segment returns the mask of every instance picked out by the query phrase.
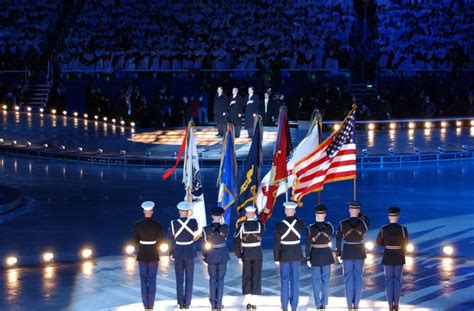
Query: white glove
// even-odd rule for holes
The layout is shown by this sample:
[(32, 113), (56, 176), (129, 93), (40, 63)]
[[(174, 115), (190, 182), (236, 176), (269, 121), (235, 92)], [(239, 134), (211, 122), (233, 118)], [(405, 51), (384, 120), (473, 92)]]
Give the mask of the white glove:
[(342, 262), (342, 257), (341, 256), (337, 256), (337, 260), (340, 265)]
[(307, 265), (310, 269), (312, 267), (311, 264), (311, 262), (309, 261), (307, 261)]
[(277, 261), (275, 261), (275, 264), (278, 266), (281, 264)]

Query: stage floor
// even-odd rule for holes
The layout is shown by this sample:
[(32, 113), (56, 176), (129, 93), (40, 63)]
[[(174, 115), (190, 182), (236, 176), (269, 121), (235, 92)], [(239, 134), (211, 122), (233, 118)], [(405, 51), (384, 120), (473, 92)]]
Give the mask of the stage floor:
[[(2, 131), (0, 138), (4, 139), (7, 144), (16, 139), (19, 147), (25, 146), (28, 141), (32, 143), (33, 148), (39, 148), (45, 143), (49, 145), (49, 150), (57, 150), (63, 144), (66, 148), (65, 152), (75, 153), (78, 147), (82, 147), (85, 154), (95, 154), (97, 149), (103, 149), (105, 156), (117, 156), (121, 150), (125, 150), (128, 157), (142, 157), (149, 151), (152, 157), (163, 159), (169, 159), (178, 151), (185, 131), (183, 128), (161, 130), (124, 128), (120, 126), (56, 115), (41, 115), (37, 113), (28, 114), (3, 111), (0, 120)], [(462, 145), (467, 145), (469, 149), (474, 149), (474, 127), (450, 128), (381, 130), (370, 131), (363, 129), (356, 131), (357, 152), (361, 154), (363, 149), (367, 149), (369, 154), (388, 154), (388, 148), (394, 148), (396, 153), (413, 153), (413, 147), (418, 147), (421, 152), (437, 152), (439, 146), (443, 146), (446, 151), (460, 151)], [(220, 159), (221, 145), (222, 138), (216, 137), (217, 131), (212, 127), (196, 127), (196, 139), (200, 155), (202, 160), (213, 160)], [(267, 126), (264, 130), (263, 150), (265, 159), (272, 159), (276, 135), (276, 128)], [(243, 159), (247, 156), (250, 145), (246, 130), (242, 129), (241, 138), (236, 140), (236, 153), (238, 158)], [(291, 128), (291, 135), (295, 147), (306, 134), (307, 129)], [(326, 138), (330, 133), (325, 131), (322, 138)]]

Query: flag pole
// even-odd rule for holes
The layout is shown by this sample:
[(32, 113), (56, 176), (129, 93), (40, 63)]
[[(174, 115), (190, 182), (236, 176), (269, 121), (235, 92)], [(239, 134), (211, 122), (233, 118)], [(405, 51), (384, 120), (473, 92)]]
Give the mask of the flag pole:
[(353, 200), (355, 201), (357, 200), (356, 189), (356, 177), (354, 177), (353, 180)]
[(318, 193), (318, 205), (321, 204), (321, 195), (319, 190)]
[[(289, 200), (288, 193), (288, 178), (285, 178), (285, 188), (286, 202), (290, 201)], [(278, 192), (278, 189), (277, 190)]]

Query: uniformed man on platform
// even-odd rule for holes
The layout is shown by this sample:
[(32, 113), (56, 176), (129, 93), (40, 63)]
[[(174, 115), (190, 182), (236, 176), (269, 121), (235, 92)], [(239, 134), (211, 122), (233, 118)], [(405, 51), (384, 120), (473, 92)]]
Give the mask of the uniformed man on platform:
[(137, 260), (139, 263), (142, 299), (145, 310), (153, 310), (156, 290), (156, 280), (159, 260), (158, 245), (163, 241), (163, 233), (162, 226), (156, 221), (152, 219), (154, 206), (154, 202), (150, 201), (146, 201), (141, 204), (145, 217), (145, 218), (135, 223), (133, 235), (133, 240), (137, 248)]
[(261, 294), (262, 255), (262, 250), (261, 243), (263, 235), (265, 231), (265, 225), (257, 219), (256, 207), (252, 206), (248, 206), (245, 208), (246, 214), (246, 220), (240, 224), (236, 231), (234, 238), (234, 250), (237, 257), (241, 259), (243, 264), (242, 281), (242, 292), (245, 297), (245, 300), (247, 304), (246, 309), (249, 310), (256, 310), (257, 296)]
[(286, 217), (276, 226), (274, 240), (274, 260), (280, 267), (281, 295), (281, 306), (284, 311), (288, 311), (288, 304), (289, 302), (293, 311), (297, 310), (299, 298), (299, 274), (301, 261), (303, 260), (303, 254), (300, 242), (305, 228), (304, 223), (295, 216), (297, 204), (294, 202), (285, 202), (284, 204)]
[(227, 96), (224, 94), (222, 86), (218, 86), (216, 96), (215, 94), (214, 103), (214, 120), (215, 120), (218, 132), (216, 136), (223, 136), (225, 132), (226, 123), (227, 117), (226, 115), (228, 111), (228, 107), (229, 103)]
[(171, 221), (169, 231), (172, 242), (172, 255), (174, 260), (176, 279), (176, 289), (178, 305), (180, 309), (189, 309), (191, 303), (193, 286), (194, 264), (194, 260), (196, 255), (196, 251), (194, 245), (194, 240), (197, 234), (198, 226), (196, 219), (188, 218), (189, 214), (189, 211), (192, 207), (192, 203), (184, 201), (178, 204), (177, 207), (179, 211), (179, 219)]
[(238, 88), (234, 87), (232, 90), (232, 95), (229, 99), (229, 108), (230, 120), (234, 126), (235, 130), (235, 137), (240, 137), (241, 127), (241, 119), (244, 105), (242, 96), (238, 95)]
[[(360, 212), (360, 203), (356, 201), (349, 202), (349, 211), (350, 217), (341, 221), (338, 227), (336, 237), (336, 252), (339, 260), (342, 258), (343, 264), (343, 270), (347, 304), (350, 310), (357, 310), (360, 301), (363, 283), (363, 268), (366, 255), (364, 242), (364, 238), (369, 226), (370, 222), (368, 218)], [(344, 246), (342, 249), (342, 241), (344, 241)]]
[(331, 223), (325, 220), (327, 212), (327, 206), (320, 204), (315, 208), (316, 218), (316, 222), (308, 227), (306, 239), (306, 257), (308, 260), (308, 266), (311, 267), (312, 280), (315, 305), (317, 309), (324, 309), (328, 303), (328, 297), (331, 267), (334, 262), (334, 258), (331, 249), (331, 240), (334, 233), (334, 229)]
[(260, 104), (259, 97), (255, 94), (254, 93), (254, 89), (251, 85), (248, 89), (248, 95), (246, 96), (244, 101), (245, 105), (245, 126), (247, 130), (249, 138), (253, 138), (254, 129), (255, 125), (255, 118), (258, 113), (258, 108)]
[(224, 209), (220, 207), (217, 207), (212, 210), (212, 223), (209, 225), (203, 228), (203, 242), (202, 253), (207, 266), (210, 279), (210, 294), (209, 296), (212, 310), (222, 310), (222, 304), (224, 285), (224, 280), (227, 269), (227, 263), (230, 258), (226, 243), (229, 228), (227, 224), (222, 224), (222, 216), (224, 213)]
[(384, 266), (386, 293), (390, 310), (398, 310), (401, 291), (401, 278), (403, 266), (405, 263), (405, 250), (408, 243), (408, 232), (406, 227), (398, 224), (399, 218), (400, 208), (396, 207), (390, 207), (388, 210), (388, 218), (391, 223), (381, 227), (377, 237), (377, 245), (385, 247), (382, 262)]

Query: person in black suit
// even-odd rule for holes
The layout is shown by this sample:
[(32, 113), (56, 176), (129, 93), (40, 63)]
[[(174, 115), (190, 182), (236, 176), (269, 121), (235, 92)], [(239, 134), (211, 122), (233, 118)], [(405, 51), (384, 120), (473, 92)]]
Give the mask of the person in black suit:
[(275, 115), (276, 105), (275, 100), (271, 98), (269, 93), (265, 91), (263, 101), (260, 103), (259, 112), (262, 117), (263, 125), (266, 126), (275, 126), (275, 123), (277, 119), (274, 115)]
[(248, 134), (249, 138), (253, 138), (254, 127), (255, 121), (254, 122), (256, 115), (257, 115), (260, 102), (258, 96), (254, 94), (254, 89), (251, 85), (248, 89), (248, 94), (245, 98), (245, 124)]
[(227, 97), (223, 92), (223, 88), (222, 86), (218, 86), (217, 90), (217, 94), (215, 95), (214, 102), (214, 118), (217, 124), (217, 126), (218, 132), (216, 136), (223, 136), (225, 131), (226, 125), (226, 113), (228, 112), (228, 108), (229, 102)]
[(234, 125), (235, 133), (235, 137), (240, 137), (241, 127), (241, 119), (244, 105), (242, 96), (238, 95), (238, 88), (234, 87), (232, 90), (232, 95), (229, 100), (229, 112), (230, 122)]
[(145, 310), (153, 310), (155, 300), (156, 288), (156, 282), (159, 258), (158, 248), (157, 245), (159, 245), (163, 239), (163, 230), (161, 224), (152, 219), (154, 204), (155, 203), (151, 201), (142, 202), (143, 213), (144, 211), (145, 218), (135, 223), (133, 234), (133, 241), (137, 248), (137, 260), (139, 263), (142, 299)]

